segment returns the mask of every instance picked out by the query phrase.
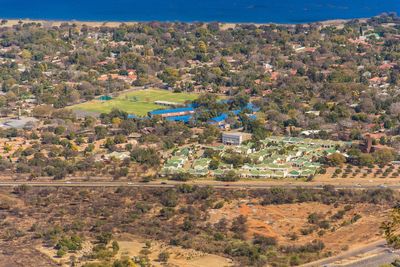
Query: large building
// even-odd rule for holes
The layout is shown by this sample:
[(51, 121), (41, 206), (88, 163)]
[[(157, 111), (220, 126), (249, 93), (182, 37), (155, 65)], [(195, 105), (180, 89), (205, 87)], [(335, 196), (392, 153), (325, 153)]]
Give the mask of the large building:
[(226, 133), (222, 133), (222, 140), (223, 144), (230, 145), (241, 145), (243, 141), (247, 140), (249, 139), (249, 135), (244, 133), (236, 132), (224, 132)]
[(149, 112), (149, 116), (152, 117), (156, 116), (160, 116), (164, 118), (182, 116), (188, 115), (190, 114), (194, 114), (194, 108), (190, 107), (186, 107), (182, 108), (170, 109), (160, 110), (156, 110)]

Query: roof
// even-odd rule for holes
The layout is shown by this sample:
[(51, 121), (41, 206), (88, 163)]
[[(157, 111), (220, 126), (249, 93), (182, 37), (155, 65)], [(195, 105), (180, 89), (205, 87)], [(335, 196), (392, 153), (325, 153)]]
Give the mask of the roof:
[(191, 107), (185, 107), (185, 108), (167, 109), (159, 110), (155, 110), (148, 113), (151, 115), (159, 115), (171, 113), (186, 112), (194, 112), (194, 109)]
[(185, 104), (176, 102), (164, 101), (154, 101), (155, 104), (163, 105), (178, 106), (185, 106)]
[(166, 120), (171, 121), (178, 121), (186, 123), (190, 121), (191, 120), (193, 116), (191, 115), (185, 115), (183, 116), (177, 116), (167, 117)]
[(105, 95), (101, 96), (97, 99), (100, 100), (105, 101), (112, 100), (112, 97)]
[(252, 114), (247, 117), (251, 120), (256, 120), (257, 118), (257, 116), (253, 114)]
[(244, 133), (238, 132), (224, 132), (221, 134), (225, 137), (239, 137), (244, 135)]
[(260, 108), (256, 106), (252, 103), (248, 103), (245, 108), (251, 110), (252, 112), (256, 112), (260, 110)]
[(106, 159), (110, 159), (113, 158), (121, 160), (123, 160), (127, 158), (130, 158), (130, 153), (128, 152), (117, 152), (115, 151), (106, 155), (105, 156)]
[(127, 118), (129, 119), (133, 119), (138, 118), (136, 115), (132, 114), (128, 114)]
[(221, 115), (210, 119), (210, 121), (215, 122), (221, 122), (227, 119), (228, 118), (228, 114), (224, 113), (221, 114)]

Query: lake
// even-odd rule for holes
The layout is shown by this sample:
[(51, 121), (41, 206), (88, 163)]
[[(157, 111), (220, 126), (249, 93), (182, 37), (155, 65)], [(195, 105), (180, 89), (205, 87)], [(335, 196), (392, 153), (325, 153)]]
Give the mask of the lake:
[(146, 0), (142, 1), (132, 0), (112, 0), (108, 1), (102, 0), (0, 0), (0, 17), (5, 18), (65, 20), (106, 21), (180, 21), (187, 22), (200, 21), (243, 22), (266, 23), (270, 22), (279, 23), (300, 23), (336, 19), (343, 19), (369, 17), (386, 12), (395, 12), (400, 13), (400, 0), (277, 0), (167, 0)]

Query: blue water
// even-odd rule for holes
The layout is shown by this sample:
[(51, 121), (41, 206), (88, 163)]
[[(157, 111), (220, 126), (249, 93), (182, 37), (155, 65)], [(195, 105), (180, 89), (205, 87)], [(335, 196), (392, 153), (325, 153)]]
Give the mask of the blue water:
[(374, 16), (384, 12), (396, 12), (400, 15), (400, 0), (0, 0), (0, 18), (21, 18), (63, 20), (112, 21), (181, 21), (186, 22), (201, 21), (248, 22), (265, 23), (269, 22), (282, 23), (299, 23), (335, 19), (342, 19), (368, 17)]

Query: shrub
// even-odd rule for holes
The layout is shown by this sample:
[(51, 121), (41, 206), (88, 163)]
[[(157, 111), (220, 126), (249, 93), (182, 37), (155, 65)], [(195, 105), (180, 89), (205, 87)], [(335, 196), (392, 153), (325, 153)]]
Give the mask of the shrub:
[(168, 262), (170, 256), (169, 252), (165, 251), (161, 252), (158, 256), (158, 261), (161, 262)]
[(277, 240), (273, 237), (266, 237), (261, 235), (255, 234), (254, 236), (253, 243), (254, 245), (258, 245), (264, 250), (269, 247), (278, 245), (277, 244)]
[(217, 202), (214, 206), (214, 209), (221, 209), (223, 207), (224, 203), (223, 201), (221, 201)]
[(236, 173), (235, 171), (231, 170), (229, 171), (225, 174), (221, 176), (217, 177), (217, 180), (227, 182), (234, 182), (239, 180), (240, 178)]
[(171, 180), (180, 181), (188, 181), (192, 178), (190, 174), (188, 173), (176, 173), (178, 174), (173, 174), (170, 178)]

